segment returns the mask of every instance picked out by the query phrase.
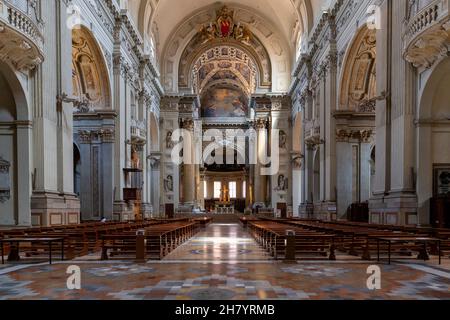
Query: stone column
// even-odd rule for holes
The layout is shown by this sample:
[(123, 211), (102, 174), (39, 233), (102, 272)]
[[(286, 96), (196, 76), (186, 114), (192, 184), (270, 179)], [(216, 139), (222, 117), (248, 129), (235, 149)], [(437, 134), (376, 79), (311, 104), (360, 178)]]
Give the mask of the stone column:
[(241, 179), (237, 179), (236, 192), (236, 196), (237, 198), (241, 198), (242, 200), (243, 196), (243, 181), (245, 181)]
[(376, 170), (373, 196), (370, 202), (370, 217), (372, 222), (391, 224), (400, 224), (429, 223), (427, 215), (417, 219), (417, 198), (414, 186), (414, 178), (412, 172), (415, 162), (413, 142), (415, 138), (414, 123), (415, 104), (414, 71), (412, 66), (403, 59), (403, 42), (402, 35), (397, 32), (404, 24), (406, 11), (404, 1), (384, 1), (381, 5), (381, 27), (377, 32), (377, 93), (378, 99), (376, 109)]
[(255, 165), (254, 184), (254, 192), (255, 196), (254, 203), (260, 205), (265, 205), (266, 199), (266, 188), (267, 178), (265, 175), (261, 175), (262, 166), (259, 160), (264, 152), (267, 152), (267, 140), (266, 119), (258, 119), (255, 124), (255, 128), (257, 131), (257, 140), (256, 142), (258, 159), (257, 160), (257, 164)]
[[(119, 51), (114, 55), (113, 78), (113, 83), (114, 103), (113, 107), (117, 114), (115, 121), (115, 137), (114, 160), (114, 188), (115, 192), (114, 199), (114, 213), (117, 217), (121, 217), (123, 213), (127, 213), (129, 211), (126, 204), (123, 199), (123, 190), (125, 187), (125, 178), (122, 170), (127, 167), (127, 156), (128, 148), (125, 142), (127, 139), (127, 119), (126, 96), (126, 80), (129, 69)], [(120, 25), (114, 27), (120, 30)], [(121, 32), (117, 31), (120, 38)], [(120, 43), (120, 39), (116, 39)]]
[(17, 210), (18, 216), (15, 223), (19, 226), (31, 226), (31, 216), (30, 203), (31, 189), (29, 171), (30, 173), (30, 152), (31, 144), (30, 146), (31, 134), (31, 122), (25, 122), (16, 124), (17, 144), (17, 155), (16, 159), (18, 159), (17, 164), (17, 190), (19, 191), (17, 195), (17, 203), (18, 205)]
[(101, 142), (102, 140), (101, 150), (102, 154), (101, 157), (103, 160), (100, 168), (102, 171), (102, 216), (111, 221), (114, 217), (113, 218), (114, 188), (114, 172), (113, 168), (114, 164), (112, 160), (114, 159), (114, 151), (115, 133), (113, 129), (107, 130), (101, 130)]
[(73, 165), (72, 105), (62, 100), (62, 95), (71, 95), (71, 34), (66, 25), (67, 12), (64, 2), (41, 1), (40, 6), (42, 16), (53, 18), (46, 20), (44, 31), (45, 37), (44, 55), (45, 59), (33, 74), (33, 96), (41, 98), (34, 99), (33, 124), (33, 148), (35, 172), (35, 186), (31, 200), (31, 210), (33, 214), (42, 216), (41, 223), (45, 225), (54, 224), (67, 224), (69, 213), (75, 216), (71, 223), (79, 223), (79, 202), (73, 193)]
[(303, 156), (299, 153), (294, 152), (291, 154), (292, 160), (292, 180), (293, 202), (293, 213), (295, 217), (299, 217), (299, 206), (303, 201), (302, 197), (304, 186), (302, 183), (304, 171), (302, 164), (303, 160)]
[(160, 210), (160, 174), (161, 154), (157, 152), (152, 152), (149, 157), (151, 172), (150, 178), (151, 190), (151, 202), (153, 209), (153, 215), (160, 216), (162, 213), (158, 210)]
[(192, 119), (187, 119), (183, 121), (183, 129), (187, 131), (191, 136), (190, 138), (185, 136), (183, 140), (189, 139), (189, 144), (185, 144), (185, 148), (183, 150), (184, 153), (190, 153), (190, 157), (187, 157), (191, 163), (183, 163), (183, 201), (184, 205), (192, 206), (195, 204), (196, 190), (196, 166), (197, 165), (193, 164), (194, 160), (194, 148), (193, 143), (194, 123)]
[(336, 86), (337, 80), (337, 55), (334, 44), (332, 42), (329, 55), (327, 59), (327, 69), (325, 79), (325, 116), (324, 137), (325, 143), (324, 147), (325, 159), (325, 171), (326, 173), (324, 181), (325, 190), (325, 200), (330, 203), (331, 206), (336, 204), (336, 178), (337, 174), (336, 169), (336, 124), (333, 114), (336, 109), (337, 95), (337, 90)]
[(305, 160), (305, 203), (313, 203), (314, 185), (314, 158), (315, 150), (314, 146), (310, 145), (306, 145)]
[(208, 176), (207, 183), (207, 198), (209, 199), (213, 199), (214, 197), (214, 181), (209, 177)]

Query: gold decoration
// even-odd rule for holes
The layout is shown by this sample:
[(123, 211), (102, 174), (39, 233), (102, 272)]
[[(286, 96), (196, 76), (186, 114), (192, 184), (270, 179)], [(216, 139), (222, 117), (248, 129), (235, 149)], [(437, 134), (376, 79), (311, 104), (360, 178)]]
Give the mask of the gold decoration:
[(217, 17), (215, 21), (201, 27), (199, 34), (201, 44), (207, 43), (215, 39), (233, 39), (241, 42), (247, 45), (250, 45), (252, 34), (248, 28), (240, 23), (235, 23), (233, 18), (234, 14), (234, 11), (229, 9), (226, 5), (216, 13)]

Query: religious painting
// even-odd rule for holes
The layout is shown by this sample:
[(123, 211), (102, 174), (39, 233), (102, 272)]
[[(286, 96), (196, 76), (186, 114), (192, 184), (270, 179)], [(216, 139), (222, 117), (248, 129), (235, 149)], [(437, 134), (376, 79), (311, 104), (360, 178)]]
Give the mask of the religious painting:
[(208, 74), (214, 70), (214, 64), (210, 63), (205, 65), (200, 68), (198, 73), (199, 75), (199, 79), (201, 83), (205, 78), (206, 78)]
[(236, 75), (232, 72), (228, 70), (220, 70), (211, 77), (211, 80), (215, 81), (220, 80), (233, 80), (237, 81), (239, 80)]
[(248, 99), (238, 90), (233, 89), (229, 88), (214, 88), (207, 91), (203, 96), (201, 101), (202, 109), (202, 117), (245, 117), (248, 113)]
[(288, 178), (284, 175), (282, 174), (278, 176), (277, 185), (275, 189), (277, 191), (286, 191), (288, 188)]
[(441, 195), (445, 195), (450, 194), (450, 165), (435, 165), (434, 170), (434, 192), (435, 196)]
[(244, 78), (247, 82), (248, 83), (250, 83), (251, 79), (251, 72), (250, 68), (246, 65), (245, 64), (237, 63), (235, 67), (238, 71)]

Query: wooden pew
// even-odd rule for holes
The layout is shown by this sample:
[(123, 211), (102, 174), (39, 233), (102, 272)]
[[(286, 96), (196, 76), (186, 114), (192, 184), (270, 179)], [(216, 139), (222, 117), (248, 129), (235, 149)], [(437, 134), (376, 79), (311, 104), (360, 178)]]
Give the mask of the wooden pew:
[[(178, 221), (153, 225), (144, 229), (146, 244), (145, 248), (148, 259), (155, 259), (160, 260), (193, 236), (194, 236), (198, 229), (195, 222), (182, 222)], [(102, 237), (102, 252), (101, 259), (106, 260), (112, 257), (125, 257), (136, 256), (136, 233), (130, 231), (104, 235)]]
[(328, 234), (321, 232), (313, 231), (272, 221), (253, 221), (248, 223), (250, 233), (260, 245), (264, 248), (276, 259), (280, 256), (285, 258), (287, 249), (286, 246), (287, 232), (292, 230), (295, 234), (295, 257), (310, 258), (327, 258), (331, 260), (335, 260), (334, 247), (334, 235)]

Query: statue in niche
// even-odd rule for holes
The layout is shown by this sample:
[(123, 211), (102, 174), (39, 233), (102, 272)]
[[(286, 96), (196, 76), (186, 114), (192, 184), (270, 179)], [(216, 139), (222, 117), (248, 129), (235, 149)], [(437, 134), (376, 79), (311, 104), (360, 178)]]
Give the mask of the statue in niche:
[(286, 149), (287, 143), (287, 135), (282, 129), (279, 134), (279, 147), (284, 149), (285, 147)]
[(173, 192), (173, 179), (172, 175), (168, 175), (166, 179), (164, 181), (164, 188), (165, 192)]
[(136, 147), (133, 146), (132, 149), (131, 158), (132, 168), (135, 169), (139, 169), (140, 167), (140, 160), (139, 153), (137, 151)]
[(168, 131), (166, 137), (166, 148), (168, 149), (172, 149), (174, 146), (174, 142), (172, 140), (172, 133), (173, 135), (172, 131)]

